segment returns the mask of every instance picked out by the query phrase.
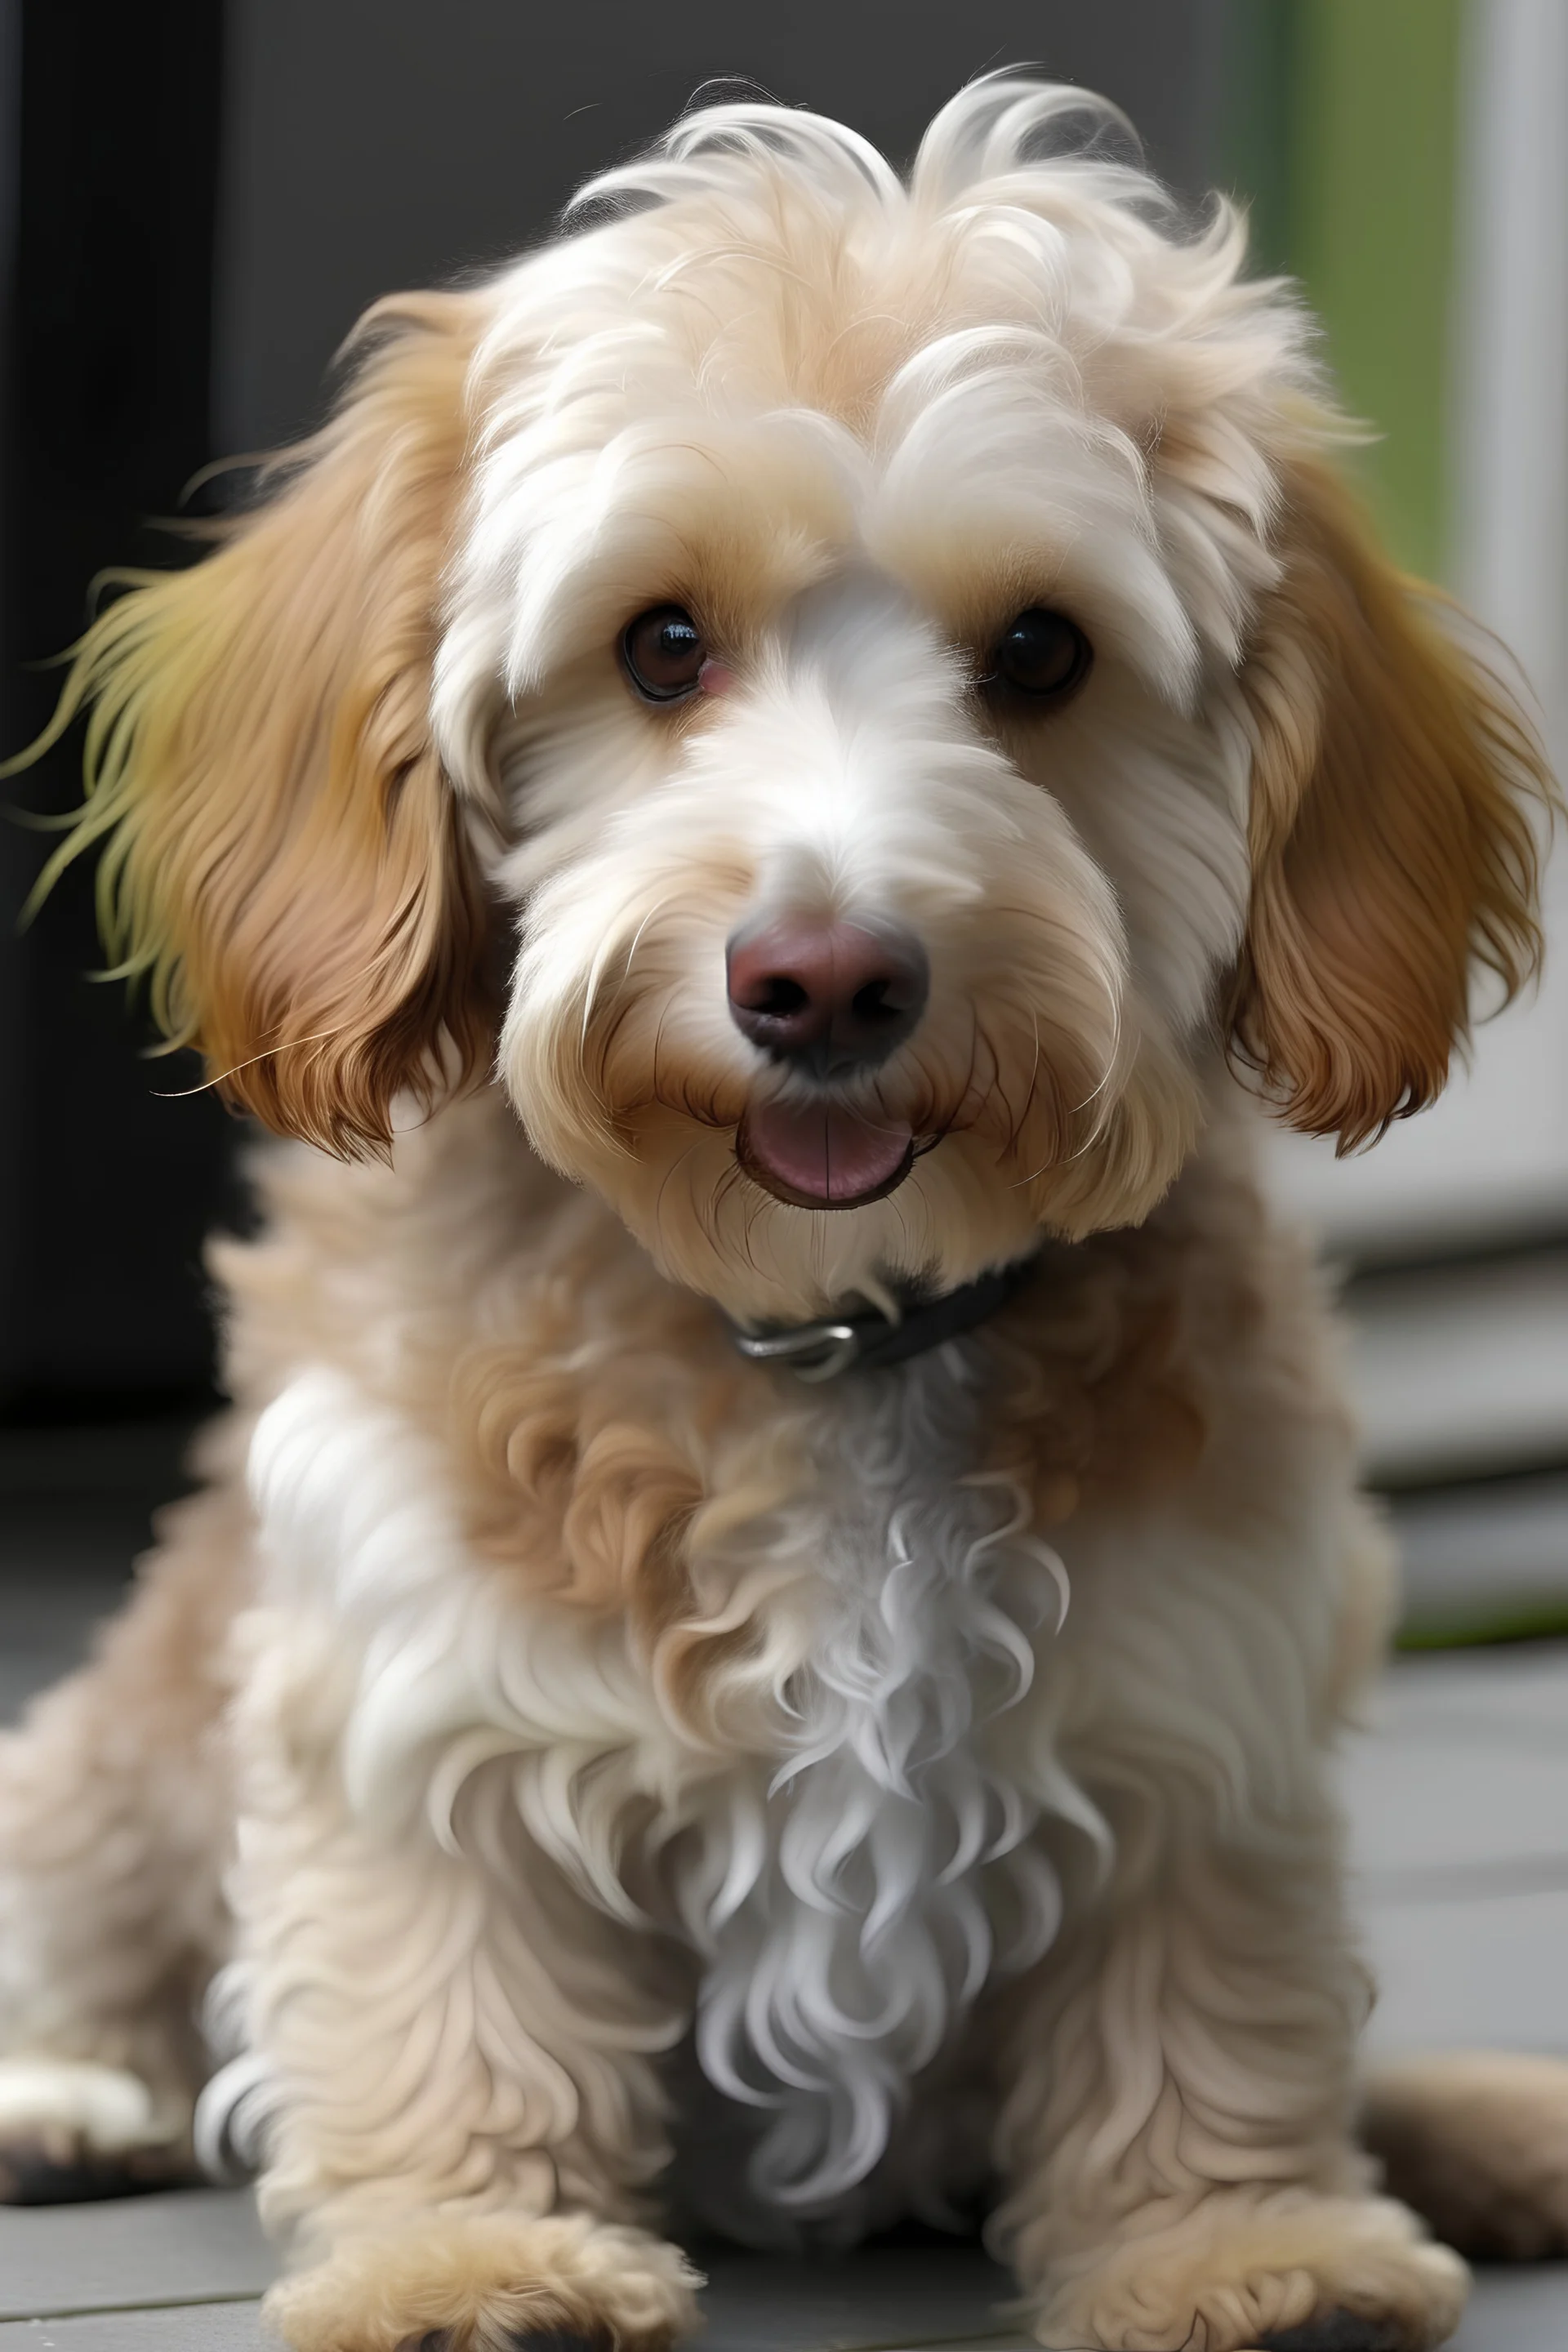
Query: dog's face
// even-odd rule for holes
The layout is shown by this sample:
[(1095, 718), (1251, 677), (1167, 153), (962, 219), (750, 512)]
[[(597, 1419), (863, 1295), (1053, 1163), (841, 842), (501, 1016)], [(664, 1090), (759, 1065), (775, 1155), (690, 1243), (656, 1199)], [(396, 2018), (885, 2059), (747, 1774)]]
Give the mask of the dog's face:
[(108, 887), (173, 1025), (206, 1045), (237, 1096), (281, 1126), (349, 1150), (384, 1134), (397, 1089), (424, 1095), (486, 1054), (486, 898), (514, 913), (518, 948), (499, 1023), (499, 1073), (540, 1152), (607, 1197), (665, 1269), (744, 1315), (797, 1316), (911, 1279), (945, 1288), (1025, 1250), (1041, 1227), (1074, 1236), (1147, 1214), (1192, 1149), (1215, 1063), (1237, 1041), (1301, 1124), (1359, 1140), (1440, 1086), (1478, 953), (1514, 985), (1532, 952), (1531, 744), (1497, 686), (1363, 546), (1317, 457), (1334, 427), (1312, 396), (1300, 315), (1277, 290), (1243, 285), (1236, 224), (1184, 241), (1135, 176), (1081, 157), (1027, 160), (1066, 97), (991, 82), (965, 93), (932, 129), (907, 192), (847, 134), (763, 109), (697, 119), (637, 180), (658, 202), (565, 242), (474, 293), (397, 307), (306, 470), (199, 573), (113, 606), (83, 655), (77, 691), (100, 700), (95, 831), (117, 824)]
[(1089, 393), (1081, 288), (1062, 284), (1055, 320), (1037, 316), (1039, 284), (1061, 232), (1037, 218), (1033, 268), (988, 233), (781, 173), (758, 195), (680, 202), (612, 231), (596, 257), (604, 283), (571, 289), (558, 357), (531, 372), (554, 286), (536, 268), (504, 291), (477, 366), (479, 414), (491, 420), (456, 567), (435, 703), (448, 767), (476, 797), (499, 793), (510, 849), (497, 870), (521, 926), (499, 1067), (543, 1154), (605, 1192), (667, 1268), (737, 1307), (799, 1313), (899, 1276), (950, 1285), (1026, 1248), (1042, 1223), (1072, 1233), (1143, 1214), (1181, 1164), (1195, 1127), (1194, 1053), (1212, 1037), (1215, 985), (1239, 949), (1248, 893), (1247, 754), (1205, 704), (1204, 677), (1231, 678), (1238, 614), (1215, 611), (1165, 533), (1143, 446), (1145, 402), (1120, 419), (1112, 383)]
[[(1121, 202), (1126, 186), (1084, 164), (944, 196), (939, 139), (911, 202), (834, 140), (804, 137), (793, 160), (710, 159), (710, 183), (626, 222), (503, 287), (476, 363), (476, 411), (487, 421), (437, 675), (436, 712), (449, 766), (478, 797), (494, 778), (514, 847), (500, 870), (522, 921), (500, 1069), (545, 1156), (602, 1189), (666, 1267), (742, 1311), (799, 1314), (905, 1276), (946, 1287), (1026, 1248), (1042, 1224), (1074, 1234), (1145, 1214), (1191, 1149), (1219, 986), (1240, 949), (1248, 897), (1248, 750), (1229, 709), (1243, 616), (1275, 571), (1261, 533), (1268, 482), (1247, 450), (1225, 483), (1255, 527), (1185, 533), (1148, 457), (1179, 373), (1123, 347), (1149, 331), (1162, 239)], [(1273, 357), (1287, 363), (1294, 322), (1279, 321)]]

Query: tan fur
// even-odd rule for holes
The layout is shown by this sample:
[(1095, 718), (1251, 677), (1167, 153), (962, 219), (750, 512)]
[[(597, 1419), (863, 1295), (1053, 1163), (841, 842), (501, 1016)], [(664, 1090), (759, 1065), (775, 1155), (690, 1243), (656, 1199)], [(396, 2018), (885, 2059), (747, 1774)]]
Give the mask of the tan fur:
[(1316, 2327), (1328, 2346), (1357, 2342), (1345, 2322), (1363, 2324), (1362, 2341), (1387, 2352), (1420, 2352), (1452, 2331), (1462, 2313), (1468, 2284), (1463, 2264), (1445, 2248), (1421, 2242), (1414, 2220), (1403, 2208), (1380, 2200), (1308, 2197), (1289, 2191), (1219, 2193), (1176, 2225), (1122, 2244), (1102, 2262), (1082, 2254), (1065, 2265), (1038, 2327), (1038, 2340), (1055, 2352), (1080, 2352), (1085, 2344), (1115, 2347), (1117, 2352), (1147, 2352), (1147, 2347), (1180, 2347), (1182, 2352), (1273, 2342), (1277, 2336), (1310, 2345)]
[(423, 1097), (482, 1065), (490, 1042), (482, 899), (455, 804), (430, 740), (427, 704), (439, 583), (459, 494), (468, 429), (463, 388), (477, 319), (463, 297), (433, 294), (382, 304), (361, 325), (353, 396), (316, 439), (275, 469), (279, 493), (225, 532), (217, 551), (197, 568), (166, 578), (138, 576), (88, 632), (47, 744), (89, 702), (84, 817), (52, 866), (104, 840), (98, 890), (106, 941), (127, 974), (147, 973), (153, 1013), (176, 1043), (199, 1045), (225, 1097), (279, 1129), (342, 1153), (384, 1147), (394, 1096)]
[(1539, 852), (1530, 802), (1549, 809), (1554, 792), (1541, 749), (1507, 690), (1455, 634), (1459, 624), (1430, 590), (1400, 575), (1376, 550), (1348, 493), (1320, 466), (1299, 462), (1286, 472), (1279, 537), (1285, 574), (1260, 617), (1242, 677), (1256, 734), (1252, 907), (1232, 1012), (1237, 1041), (1294, 1125), (1352, 1149), (1433, 1101), (1446, 1081), (1451, 1052), (1468, 1034), (1471, 966), (1491, 973), (1511, 995), (1534, 969), (1542, 948), (1536, 916)]
[(342, 2245), (328, 2263), (273, 2291), (267, 2306), (268, 2319), (300, 2352), (391, 2352), (437, 2334), (445, 2352), (507, 2352), (531, 2337), (579, 2336), (615, 2352), (658, 2352), (695, 2326), (698, 2277), (669, 2248), (630, 2230), (592, 2227), (582, 2218), (527, 2221), (495, 2216), (426, 2223)]
[(1452, 2053), (1411, 2059), (1380, 2068), (1372, 2080), (1363, 2116), (1363, 2137), (1384, 2167), (1391, 2191), (1415, 2206), (1446, 2241), (1479, 2260), (1560, 2260), (1568, 2251), (1568, 2064), (1559, 2058), (1492, 2053)]

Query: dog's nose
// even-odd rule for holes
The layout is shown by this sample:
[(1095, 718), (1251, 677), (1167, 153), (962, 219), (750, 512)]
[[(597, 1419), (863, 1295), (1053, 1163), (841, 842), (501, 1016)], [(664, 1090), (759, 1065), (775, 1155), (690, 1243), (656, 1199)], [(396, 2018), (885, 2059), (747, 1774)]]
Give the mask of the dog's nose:
[(929, 985), (929, 961), (918, 938), (901, 927), (862, 928), (850, 923), (815, 924), (801, 920), (785, 920), (732, 935), (726, 954), (731, 1015), (746, 1037), (777, 1059), (788, 1061), (820, 1080), (843, 1076), (883, 1060), (912, 1034), (925, 1007)]

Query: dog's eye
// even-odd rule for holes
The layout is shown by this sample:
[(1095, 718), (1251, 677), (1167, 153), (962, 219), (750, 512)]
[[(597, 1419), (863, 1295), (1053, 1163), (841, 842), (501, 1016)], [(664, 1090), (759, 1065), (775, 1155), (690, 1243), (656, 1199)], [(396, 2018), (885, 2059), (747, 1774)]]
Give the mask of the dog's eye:
[(679, 700), (697, 690), (707, 651), (700, 631), (689, 614), (675, 604), (663, 604), (642, 614), (628, 625), (622, 639), (622, 658), (632, 685), (647, 700), (661, 703)]
[(1066, 616), (1044, 607), (1032, 607), (1019, 614), (1005, 632), (995, 650), (986, 685), (1001, 684), (1038, 701), (1060, 702), (1075, 692), (1086, 678), (1093, 660), (1092, 647), (1080, 629)]

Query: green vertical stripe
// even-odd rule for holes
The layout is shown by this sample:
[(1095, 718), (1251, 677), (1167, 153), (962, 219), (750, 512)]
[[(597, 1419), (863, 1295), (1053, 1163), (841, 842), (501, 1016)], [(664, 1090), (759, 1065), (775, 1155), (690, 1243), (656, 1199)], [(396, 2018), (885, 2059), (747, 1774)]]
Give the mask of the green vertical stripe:
[(1292, 202), (1294, 172), (1292, 102), (1297, 8), (1294, 0), (1229, 0), (1225, 11), (1219, 98), (1219, 166), (1221, 184), (1247, 208), (1253, 273), (1269, 275), (1294, 270)]
[(1325, 326), (1327, 356), (1345, 405), (1383, 436), (1360, 462), (1369, 496), (1394, 553), (1412, 569), (1436, 575), (1444, 561), (1446, 424), (1463, 0), (1232, 0), (1227, 34), (1226, 149), (1234, 179), (1257, 200), (1259, 263), (1293, 270)]

